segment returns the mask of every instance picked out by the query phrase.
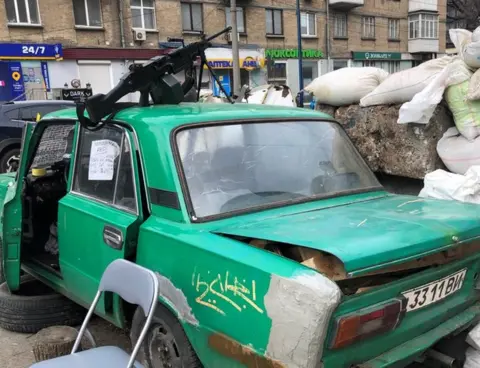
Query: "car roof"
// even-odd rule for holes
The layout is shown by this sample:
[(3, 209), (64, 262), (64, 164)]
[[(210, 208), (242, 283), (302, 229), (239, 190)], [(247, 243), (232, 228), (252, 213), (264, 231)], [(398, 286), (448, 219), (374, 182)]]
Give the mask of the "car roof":
[[(321, 112), (312, 110), (295, 107), (287, 107), (272, 105), (261, 105), (242, 103), (233, 104), (225, 103), (182, 103), (178, 105), (156, 105), (145, 107), (129, 107), (118, 112), (115, 116), (115, 120), (126, 122), (140, 129), (149, 127), (173, 129), (182, 125), (189, 124), (226, 121), (248, 119), (297, 119), (332, 119), (331, 116)], [(77, 120), (76, 109), (66, 109), (50, 113), (47, 118), (52, 119), (73, 119)]]

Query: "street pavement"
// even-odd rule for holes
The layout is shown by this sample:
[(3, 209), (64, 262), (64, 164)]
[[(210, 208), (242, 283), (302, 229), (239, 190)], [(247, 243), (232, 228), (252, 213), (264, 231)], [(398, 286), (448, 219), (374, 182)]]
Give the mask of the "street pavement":
[[(34, 341), (34, 334), (27, 334), (13, 333), (0, 328), (0, 360), (2, 368), (27, 368), (35, 362), (32, 350), (32, 346)], [(114, 345), (130, 351), (130, 343), (128, 338), (123, 331), (104, 321), (98, 318), (94, 318), (89, 325), (89, 329), (94, 336), (99, 346), (106, 345)]]

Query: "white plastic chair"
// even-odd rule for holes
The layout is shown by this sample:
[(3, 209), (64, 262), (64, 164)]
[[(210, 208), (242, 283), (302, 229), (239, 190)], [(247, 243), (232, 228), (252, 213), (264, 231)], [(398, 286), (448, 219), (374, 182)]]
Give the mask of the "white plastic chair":
[[(150, 325), (156, 308), (158, 297), (158, 279), (152, 271), (125, 260), (120, 259), (112, 262), (106, 269), (103, 275), (96, 295), (82, 325), (73, 347), (71, 354), (34, 364), (29, 368), (123, 368), (144, 368), (141, 364), (135, 360)], [(146, 316), (146, 321), (131, 355), (116, 346), (107, 346), (90, 349), (85, 351), (77, 352), (90, 319), (103, 292), (113, 292), (129, 303), (138, 305), (142, 308)]]

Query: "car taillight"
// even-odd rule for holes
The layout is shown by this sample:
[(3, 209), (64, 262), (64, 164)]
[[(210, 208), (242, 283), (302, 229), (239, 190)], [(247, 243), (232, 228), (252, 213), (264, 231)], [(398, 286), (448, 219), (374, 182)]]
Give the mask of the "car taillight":
[(396, 328), (403, 318), (406, 308), (406, 299), (396, 299), (351, 313), (337, 318), (335, 322), (335, 330), (331, 341), (330, 348), (333, 349), (341, 348), (351, 344), (359, 340), (390, 331)]

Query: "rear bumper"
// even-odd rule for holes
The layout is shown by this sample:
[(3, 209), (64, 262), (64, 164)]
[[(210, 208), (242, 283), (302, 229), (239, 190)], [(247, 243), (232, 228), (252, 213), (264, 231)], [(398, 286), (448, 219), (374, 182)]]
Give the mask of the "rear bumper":
[(367, 362), (354, 366), (358, 368), (391, 368), (404, 367), (412, 362), (430, 347), (443, 338), (459, 330), (463, 330), (476, 323), (480, 318), (480, 301), (459, 314), (454, 317), (446, 321), (437, 327), (377, 357)]

